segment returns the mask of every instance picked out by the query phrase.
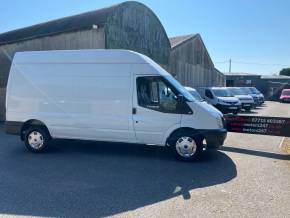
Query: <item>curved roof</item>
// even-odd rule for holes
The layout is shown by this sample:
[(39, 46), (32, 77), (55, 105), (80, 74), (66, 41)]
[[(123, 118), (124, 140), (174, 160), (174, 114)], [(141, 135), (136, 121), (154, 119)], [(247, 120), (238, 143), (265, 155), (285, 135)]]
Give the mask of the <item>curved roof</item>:
[(120, 4), (114, 5), (110, 7), (104, 8), (97, 10), (84, 13), (63, 18), (31, 26), (15, 30), (0, 34), (0, 45), (7, 44), (40, 37), (48, 36), (61, 33), (74, 31), (86, 29), (89, 29), (93, 27), (93, 25), (102, 26), (106, 23), (107, 17), (117, 8), (123, 4), (129, 3), (131, 2), (126, 2)]
[(126, 49), (135, 51), (147, 55), (160, 64), (168, 64), (170, 52), (170, 43), (168, 37), (164, 28), (160, 21), (154, 12), (144, 4), (134, 1), (128, 1), (113, 6), (72, 16), (67, 17), (31, 26), (0, 34), (0, 45), (10, 44), (34, 39), (44, 37), (70, 32), (93, 29), (97, 27), (104, 27), (105, 31), (105, 48), (110, 49)]

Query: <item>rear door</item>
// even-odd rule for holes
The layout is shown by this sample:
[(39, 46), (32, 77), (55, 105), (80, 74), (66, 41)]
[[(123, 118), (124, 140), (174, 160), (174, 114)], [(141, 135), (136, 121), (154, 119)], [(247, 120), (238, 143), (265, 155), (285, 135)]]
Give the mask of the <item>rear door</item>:
[(162, 77), (158, 76), (142, 75), (135, 75), (134, 87), (133, 104), (133, 120), (136, 138), (139, 143), (149, 144), (153, 144), (162, 145), (163, 140), (165, 135), (168, 130), (174, 127), (176, 128), (180, 126), (181, 120), (181, 114), (178, 113), (177, 106), (177, 97), (169, 83)]

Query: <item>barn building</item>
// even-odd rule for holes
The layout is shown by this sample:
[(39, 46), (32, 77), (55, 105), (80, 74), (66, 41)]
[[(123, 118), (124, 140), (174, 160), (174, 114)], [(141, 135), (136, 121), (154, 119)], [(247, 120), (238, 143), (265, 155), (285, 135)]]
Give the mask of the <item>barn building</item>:
[(82, 49), (128, 49), (142, 53), (150, 57), (168, 71), (174, 75), (185, 85), (195, 86), (214, 85), (223, 85), (223, 81), (219, 83), (220, 74), (215, 69), (211, 60), (199, 35), (193, 35), (189, 37), (176, 37), (169, 40), (165, 30), (158, 18), (149, 8), (140, 3), (129, 1), (109, 7), (81, 14), (63, 18), (0, 34), (0, 120), (5, 120), (5, 98), (6, 88), (9, 71), (14, 54), (19, 51), (59, 50)]
[(170, 62), (169, 60), (170, 68), (169, 66), (170, 71), (183, 85), (188, 86), (196, 87), (207, 86), (225, 86), (225, 76), (221, 72), (216, 69), (204, 44), (200, 34), (189, 34), (191, 35), (179, 36), (170, 38), (171, 47)]

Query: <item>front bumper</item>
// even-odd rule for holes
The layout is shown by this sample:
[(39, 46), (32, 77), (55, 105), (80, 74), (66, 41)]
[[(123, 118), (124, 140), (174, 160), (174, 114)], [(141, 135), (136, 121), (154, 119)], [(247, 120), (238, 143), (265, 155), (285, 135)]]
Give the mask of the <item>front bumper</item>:
[(280, 98), (280, 101), (285, 102), (290, 102), (290, 98)]
[(264, 103), (264, 99), (265, 98), (261, 97), (259, 99), (259, 105), (262, 105)]
[(213, 130), (201, 130), (201, 133), (204, 138), (205, 138), (207, 146), (207, 148), (211, 149), (215, 149), (223, 145), (227, 135), (227, 130), (225, 129), (215, 129)]
[(254, 107), (254, 103), (242, 103), (242, 109), (249, 110), (253, 108)]
[(241, 109), (242, 106), (240, 105), (230, 105), (218, 104), (214, 106), (223, 113), (225, 114), (228, 113), (238, 113)]
[(258, 98), (254, 98), (254, 106), (258, 106), (259, 104), (259, 99)]

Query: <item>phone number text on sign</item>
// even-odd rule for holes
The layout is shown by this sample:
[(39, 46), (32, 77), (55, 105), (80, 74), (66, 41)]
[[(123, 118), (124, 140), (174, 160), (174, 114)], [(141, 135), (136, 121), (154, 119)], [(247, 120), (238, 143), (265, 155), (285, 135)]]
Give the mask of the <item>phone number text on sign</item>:
[(245, 116), (236, 116), (227, 115), (225, 118), (228, 132), (235, 132), (253, 134), (260, 134), (278, 136), (285, 136), (290, 137), (290, 118), (274, 117), (267, 117)]

